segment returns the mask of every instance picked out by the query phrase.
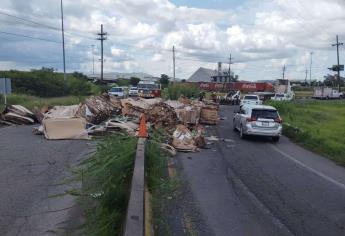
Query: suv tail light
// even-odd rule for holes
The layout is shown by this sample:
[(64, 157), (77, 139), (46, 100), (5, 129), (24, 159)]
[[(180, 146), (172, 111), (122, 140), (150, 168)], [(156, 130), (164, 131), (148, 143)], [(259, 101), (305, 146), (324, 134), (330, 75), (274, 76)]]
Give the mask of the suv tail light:
[(283, 121), (280, 117), (279, 117), (274, 120), (274, 121), (281, 124)]
[(254, 117), (249, 117), (251, 118), (247, 118), (248, 123), (249, 122), (253, 122), (258, 120)]

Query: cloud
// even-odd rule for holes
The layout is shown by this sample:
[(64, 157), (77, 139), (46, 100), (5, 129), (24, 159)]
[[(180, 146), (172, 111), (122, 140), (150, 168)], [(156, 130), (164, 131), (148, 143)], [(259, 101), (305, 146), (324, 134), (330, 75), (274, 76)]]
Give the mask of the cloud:
[[(172, 74), (171, 49), (175, 45), (178, 70), (178, 77), (186, 78), (199, 66), (213, 67), (217, 61), (226, 62), (231, 52), (236, 63), (232, 68), (245, 78), (256, 79), (258, 75), (267, 78), (276, 76), (280, 74), (280, 67), (284, 64), (298, 64), (295, 74), (290, 66), (290, 77), (302, 77), (299, 71), (308, 66), (309, 52), (314, 51), (315, 76), (322, 79), (322, 74), (328, 72), (326, 68), (335, 62), (334, 50), (331, 46), (337, 33), (341, 39), (345, 39), (345, 0), (290, 0), (247, 1), (235, 9), (203, 9), (194, 7), (178, 6), (167, 0), (77, 0), (64, 0), (66, 40), (67, 69), (90, 72), (90, 60), (92, 59), (91, 44), (96, 45), (95, 56), (97, 62), (100, 57), (99, 42), (95, 40), (102, 24), (108, 34), (104, 46), (106, 61), (104, 70), (141, 71), (157, 75), (163, 73)], [(61, 44), (14, 36), (0, 34), (0, 49), (3, 55), (3, 67), (8, 65), (8, 69), (17, 68), (27, 68), (31, 66), (52, 66), (61, 69)], [(16, 0), (3, 0), (0, 4), (2, 11), (60, 29), (60, 3), (54, 0), (34, 0), (30, 1)], [(26, 22), (0, 14), (0, 25), (3, 31), (16, 33), (61, 42), (61, 31)], [(258, 72), (257, 68), (265, 68), (263, 72)]]

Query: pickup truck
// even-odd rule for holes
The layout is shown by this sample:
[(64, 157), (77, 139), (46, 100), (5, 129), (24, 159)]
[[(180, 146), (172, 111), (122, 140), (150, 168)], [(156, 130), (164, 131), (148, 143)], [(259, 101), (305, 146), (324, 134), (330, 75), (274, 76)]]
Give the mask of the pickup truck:
[(340, 92), (337, 90), (327, 87), (318, 87), (314, 89), (314, 93), (313, 98), (318, 99), (337, 99), (344, 98), (344, 94), (341, 92)]

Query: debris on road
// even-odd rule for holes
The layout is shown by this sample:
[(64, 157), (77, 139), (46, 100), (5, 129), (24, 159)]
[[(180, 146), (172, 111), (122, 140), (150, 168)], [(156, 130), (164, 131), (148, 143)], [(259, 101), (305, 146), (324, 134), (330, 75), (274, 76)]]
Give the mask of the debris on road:
[(202, 106), (201, 110), (200, 119), (200, 123), (205, 124), (212, 125), (216, 125), (218, 122), (218, 107), (214, 105), (204, 105), (206, 106)]
[(176, 113), (174, 109), (170, 106), (165, 103), (161, 102), (159, 103), (154, 104), (146, 111), (145, 112), (145, 116), (155, 129), (163, 128), (170, 129), (174, 129), (178, 121)]
[(215, 136), (208, 136), (210, 137), (205, 137), (206, 140), (211, 141), (220, 141), (218, 140), (220, 139)]
[(30, 111), (24, 107), (20, 105), (7, 105), (4, 110), (0, 117), (1, 123), (11, 125), (28, 125), (33, 124), (36, 122), (36, 118), (34, 114)]
[(107, 121), (106, 122), (104, 127), (106, 131), (124, 131), (128, 133), (129, 135), (134, 136), (135, 136), (139, 126), (138, 124), (130, 121), (120, 121), (115, 119), (111, 119)]
[(37, 121), (41, 123), (41, 126), (33, 128), (33, 133), (39, 135), (43, 134), (46, 139), (88, 139), (92, 136), (102, 136), (112, 132), (123, 132), (131, 136), (138, 136), (139, 120), (143, 113), (147, 119), (147, 126), (157, 130), (165, 130), (168, 138), (163, 141), (161, 147), (172, 155), (175, 155), (177, 151), (188, 152), (194, 152), (206, 147), (206, 141), (216, 141), (205, 136), (205, 128), (200, 124), (214, 125), (218, 123), (218, 105), (210, 101), (200, 101), (192, 100), (182, 96), (176, 101), (169, 100), (164, 102), (161, 98), (148, 99), (140, 98), (132, 98), (120, 99), (114, 96), (106, 94), (98, 96), (91, 96), (78, 105), (64, 106), (55, 106), (50, 109), (46, 106), (40, 108), (35, 108), (32, 112), (21, 106), (8, 106), (0, 118), (0, 122), (8, 122), (16, 124), (32, 124)]
[(171, 156), (175, 156), (177, 153), (176, 149), (172, 146), (168, 144), (164, 143), (161, 143), (160, 145), (162, 149), (168, 152)]
[(90, 139), (86, 130), (86, 126), (87, 122), (85, 118), (81, 117), (78, 117), (77, 113), (80, 105), (72, 105), (70, 106), (56, 106), (51, 109), (46, 113), (45, 112), (41, 127), (37, 128), (32, 132), (39, 134), (41, 129), (46, 139), (56, 140), (67, 139)]
[(176, 150), (183, 152), (195, 152), (197, 151), (197, 147), (193, 136), (192, 133), (186, 126), (182, 125), (178, 125), (177, 124), (176, 129), (173, 134), (173, 139), (172, 144)]
[(121, 101), (122, 109), (122, 115), (137, 118), (138, 120), (142, 113), (145, 113), (154, 105), (162, 102), (162, 99), (158, 98), (152, 99), (147, 99), (141, 98), (137, 99), (130, 98), (126, 99), (122, 99)]
[(76, 115), (80, 117), (84, 117), (87, 121), (89, 123), (95, 124), (99, 124), (104, 121), (108, 119), (112, 116), (121, 114), (121, 108), (122, 110), (120, 98), (119, 99), (114, 96), (112, 96), (107, 94), (103, 94), (99, 96), (92, 96), (79, 105)]
[(72, 117), (74, 118), (71, 117), (67, 118), (52, 118), (44, 119), (42, 123), (44, 131), (44, 135), (46, 139), (56, 140), (67, 139), (89, 139), (88, 133), (87, 132), (85, 128), (87, 123), (85, 119), (84, 118)]
[(190, 124), (195, 125), (199, 124), (201, 110), (200, 107), (196, 106), (188, 105), (186, 107), (180, 108), (175, 109), (177, 116), (180, 122), (181, 122), (185, 125)]

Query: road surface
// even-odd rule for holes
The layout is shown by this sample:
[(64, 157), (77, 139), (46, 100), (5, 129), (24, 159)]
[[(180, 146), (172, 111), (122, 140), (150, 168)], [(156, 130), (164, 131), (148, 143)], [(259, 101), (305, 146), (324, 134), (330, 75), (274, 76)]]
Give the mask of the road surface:
[(241, 140), (238, 134), (232, 130), (232, 120), (234, 107), (221, 105), (220, 114), (225, 120), (221, 120), (219, 125), (208, 128), (208, 136), (213, 135), (220, 139), (219, 141), (208, 141), (210, 149), (204, 150), (198, 153), (181, 154), (177, 156), (177, 169), (182, 179), (185, 178), (190, 188), (196, 212), (200, 212), (201, 220), (206, 223), (202, 228), (195, 226), (199, 235), (211, 235), (203, 229), (211, 230), (213, 235), (289, 235), (338, 236), (345, 235), (345, 169), (318, 155), (312, 153), (298, 146), (284, 136), (279, 143), (273, 143), (269, 139), (253, 138)]
[(70, 234), (79, 225), (81, 218), (80, 212), (74, 200), (71, 196), (55, 196), (76, 185), (70, 183), (63, 184), (71, 174), (71, 168), (83, 158), (84, 158), (90, 149), (86, 141), (47, 141), (43, 137), (32, 134), (32, 126), (21, 126), (19, 127), (12, 127), (0, 128), (0, 213), (0, 235), (23, 235), (27, 236), (50, 235), (63, 235)]

